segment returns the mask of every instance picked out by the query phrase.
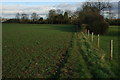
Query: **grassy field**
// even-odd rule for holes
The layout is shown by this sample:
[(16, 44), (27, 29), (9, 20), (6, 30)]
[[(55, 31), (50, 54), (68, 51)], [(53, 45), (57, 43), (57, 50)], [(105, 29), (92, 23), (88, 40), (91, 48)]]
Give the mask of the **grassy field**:
[(105, 50), (105, 52), (109, 54), (110, 52), (110, 40), (113, 40), (114, 41), (113, 46), (114, 44), (113, 50), (113, 54), (114, 52), (113, 56), (116, 56), (112, 58), (115, 60), (118, 60), (118, 55), (119, 51), (118, 51), (120, 48), (117, 46), (120, 46), (119, 42), (120, 34), (119, 36), (120, 32), (120, 30), (119, 32), (120, 27), (116, 26), (110, 26), (108, 33), (105, 35), (101, 36), (100, 40), (101, 42), (100, 41), (101, 45), (100, 43), (101, 48)]
[[(8, 78), (14, 77), (31, 78), (112, 78), (119, 77), (118, 64), (118, 42), (119, 44), (118, 36), (119, 38), (118, 32), (119, 34), (118, 27), (114, 26), (109, 27), (109, 32), (105, 35), (101, 36), (100, 34), (100, 46), (99, 50), (90, 40), (90, 39), (86, 38), (85, 34), (80, 32), (75, 32), (75, 26), (71, 25), (52, 25), (44, 24), (46, 25), (36, 24), (3, 24), (3, 70), (2, 68), (3, 75), (1, 76)], [(114, 41), (114, 52), (113, 59), (111, 62), (109, 59), (109, 50), (110, 40), (113, 39)], [(101, 59), (101, 58), (105, 53), (105, 58)], [(96, 39), (96, 35), (95, 38)]]
[[(108, 55), (110, 52), (110, 40), (113, 40), (114, 41), (113, 45), (114, 45), (113, 49), (114, 47), (113, 53), (115, 53), (114, 56), (118, 56), (119, 50), (118, 52), (119, 48), (118, 46), (120, 46), (119, 42), (120, 34), (119, 36), (120, 32), (119, 30), (120, 28), (119, 26), (110, 26), (108, 31), (107, 34), (103, 35), (100, 35), (100, 48), (102, 48)], [(96, 44), (97, 42), (97, 37), (95, 34), (94, 38), (95, 37), (94, 39)], [(116, 60), (119, 59), (117, 57), (113, 57), (115, 61)]]
[(72, 36), (72, 35), (75, 30), (74, 26), (68, 25), (47, 25), (29, 24), (3, 24), (3, 56), (3, 68), (2, 70), (3, 74), (2, 76), (7, 78), (14, 77), (35, 77), (39, 78), (40, 77), (47, 78), (55, 74), (59, 64), (62, 57), (66, 52), (69, 46)]
[[(103, 55), (106, 54), (105, 51), (99, 48), (98, 48), (94, 45), (93, 44), (87, 37), (83, 32), (83, 34), (81, 33), (77, 33), (74, 35), (73, 44), (69, 51), (69, 56), (68, 61), (65, 65), (65, 66), (61, 71), (62, 73), (60, 75), (61, 78), (69, 78), (67, 77), (76, 78), (115, 78), (120, 76), (114, 71), (115, 69), (118, 70), (118, 67), (116, 66), (111, 66), (111, 61), (107, 60), (109, 59), (105, 59), (106, 57), (105, 55), (105, 58), (102, 58)], [(118, 62), (114, 62), (117, 64), (118, 64)], [(113, 68), (114, 70), (111, 69)]]
[(107, 34), (103, 35), (100, 36), (100, 46), (106, 53), (106, 59), (109, 59), (110, 53), (110, 40), (113, 40), (114, 41), (113, 44), (114, 45), (113, 50), (113, 59), (114, 60), (110, 61), (112, 69), (116, 74), (117, 76), (119, 74), (120, 75), (118, 70), (119, 68), (119, 64), (118, 66), (119, 60), (119, 54), (120, 46), (119, 48), (120, 44), (119, 45), (120, 39), (119, 41), (120, 37), (120, 33), (119, 29), (120, 31), (120, 26), (110, 26)]

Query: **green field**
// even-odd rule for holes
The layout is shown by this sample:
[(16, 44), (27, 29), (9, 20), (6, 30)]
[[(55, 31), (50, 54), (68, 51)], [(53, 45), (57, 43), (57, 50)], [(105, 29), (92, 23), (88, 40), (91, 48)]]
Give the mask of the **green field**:
[(101, 48), (105, 50), (105, 52), (109, 54), (110, 52), (110, 40), (113, 40), (114, 41), (113, 45), (114, 45), (113, 49), (114, 53), (113, 51), (114, 55), (112, 55), (116, 57), (113, 57), (113, 60), (118, 60), (118, 55), (119, 51), (118, 51), (120, 48), (117, 46), (120, 46), (119, 42), (118, 42), (120, 37), (119, 33), (120, 34), (119, 28), (120, 30), (120, 27), (116, 26), (110, 26), (109, 30), (107, 34), (100, 37), (100, 44)]
[[(118, 67), (118, 36), (120, 37), (118, 34), (118, 27), (111, 27), (109, 28), (109, 32), (105, 35), (100, 37), (100, 45), (101, 49), (98, 49), (89, 39), (85, 37), (85, 35), (80, 32), (75, 32), (76, 27), (72, 25), (65, 25), (39, 24), (3, 24), (2, 30), (3, 34), (3, 44), (2, 57), (3, 61), (3, 66), (2, 70), (3, 74), (2, 73), (3, 78), (32, 78), (114, 78), (119, 76)], [(114, 56), (112, 61), (111, 62), (108, 58), (109, 54), (109, 43), (110, 39), (114, 39)], [(101, 56), (105, 53), (105, 58), (101, 60)]]
[(106, 53), (106, 57), (107, 55), (106, 59), (109, 59), (110, 51), (110, 40), (111, 40), (115, 41), (113, 43), (113, 60), (109, 63), (111, 63), (112, 69), (116, 74), (117, 76), (119, 74), (119, 70), (118, 72), (119, 67), (118, 62), (119, 64), (119, 52), (120, 48), (119, 45), (120, 47), (119, 41), (120, 37), (119, 33), (120, 35), (120, 30), (119, 32), (120, 28), (119, 26), (110, 26), (107, 34), (105, 35), (101, 35), (100, 38), (100, 46)]
[(44, 78), (49, 77), (54, 74), (55, 74), (57, 68), (60, 63), (60, 59), (66, 52), (69, 46), (72, 36), (73, 32), (75, 31), (74, 26), (68, 25), (47, 25), (29, 24), (3, 24), (3, 56), (3, 75), (1, 76), (9, 78), (12, 77), (35, 77), (40, 78), (38, 77)]
[[(107, 34), (105, 35), (100, 35), (100, 48), (97, 48), (97, 37), (95, 34), (94, 38), (94, 42), (95, 43), (91, 42), (91, 35), (88, 39), (87, 34), (84, 34), (78, 33), (74, 35), (73, 44), (72, 48), (69, 50), (71, 55), (68, 59), (68, 61), (65, 66), (61, 71), (62, 71), (61, 76), (62, 78), (66, 78), (70, 77), (75, 78), (107, 78), (118, 78), (120, 74), (119, 73), (119, 54), (118, 50), (120, 49), (119, 46), (118, 38), (120, 37), (119, 34), (119, 27), (117, 26), (110, 26), (110, 27)], [(111, 60), (109, 59), (110, 55), (110, 40), (112, 39), (114, 40), (114, 44), (113, 59)], [(102, 59), (102, 57), (105, 53), (105, 55)], [(108, 45), (107, 47), (105, 46)]]

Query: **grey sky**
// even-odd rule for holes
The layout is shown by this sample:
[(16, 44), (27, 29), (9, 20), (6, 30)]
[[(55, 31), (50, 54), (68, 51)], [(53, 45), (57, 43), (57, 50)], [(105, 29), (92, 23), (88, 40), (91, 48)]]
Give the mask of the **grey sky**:
[[(75, 11), (79, 6), (80, 8), (83, 2), (2, 2), (4, 3), (0, 3), (1, 6), (2, 4), (2, 7), (0, 7), (0, 12), (2, 12), (2, 14), (0, 14), (0, 16), (7, 18), (14, 18), (16, 13), (24, 13), (22, 12), (29, 14), (33, 13), (34, 12), (38, 13), (39, 15), (40, 16), (45, 18), (47, 15), (50, 9), (57, 9), (68, 10)], [(112, 12), (113, 10), (114, 14), (118, 14), (118, 7), (117, 3), (113, 3), (112, 1), (113, 7)]]

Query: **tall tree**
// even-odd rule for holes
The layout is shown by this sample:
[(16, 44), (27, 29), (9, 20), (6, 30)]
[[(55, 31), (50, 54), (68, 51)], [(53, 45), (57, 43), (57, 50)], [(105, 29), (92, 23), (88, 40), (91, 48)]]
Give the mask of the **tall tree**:
[(54, 22), (55, 17), (54, 19), (55, 15), (56, 17), (56, 12), (53, 8), (52, 10), (50, 10), (48, 14), (48, 18), (49, 22), (53, 24)]
[(31, 19), (34, 21), (38, 20), (39, 19), (39, 15), (36, 13), (32, 13), (31, 15)]
[(56, 10), (57, 14), (63, 14), (63, 11), (60, 9), (58, 9)]
[(17, 12), (15, 18), (18, 19), (20, 19), (20, 14), (18, 13)]
[(91, 31), (89, 32), (94, 32), (96, 34), (105, 34), (107, 32), (109, 24), (105, 21), (103, 17), (100, 13), (102, 11), (102, 7), (101, 9), (99, 5), (99, 8), (97, 5), (97, 7), (92, 4), (94, 4), (96, 3), (86, 2), (83, 6), (81, 11), (79, 11), (79, 15), (77, 19), (76, 18), (77, 22), (76, 21), (77, 25), (79, 25), (82, 30), (83, 25), (82, 27), (83, 23), (84, 24), (88, 25), (85, 27)]
[(62, 14), (59, 14), (58, 17), (59, 23), (62, 24), (63, 23), (63, 19), (64, 19)]
[(74, 13), (72, 11), (68, 10), (64, 11), (68, 13), (68, 17), (71, 17)]
[(64, 22), (67, 23), (68, 23), (69, 19), (68, 14), (66, 11), (64, 14)]
[[(100, 14), (101, 14), (101, 11), (104, 14), (103, 12), (104, 12), (104, 10), (108, 10), (110, 14), (111, 13), (111, 8), (112, 8), (112, 6), (111, 3), (109, 2), (109, 0), (107, 1), (106, 0), (96, 0), (96, 2), (94, 2), (92, 0), (88, 2), (86, 2), (83, 4), (83, 10), (84, 8), (88, 8), (89, 10), (95, 10), (95, 7), (97, 11), (99, 11)], [(88, 11), (87, 9), (84, 9)], [(92, 8), (90, 9), (90, 8)], [(95, 12), (96, 12), (96, 11)]]
[(39, 21), (42, 25), (44, 23), (43, 18), (44, 17), (40, 17)]
[(21, 19), (24, 20), (25, 20), (29, 19), (29, 15), (25, 13), (22, 13), (21, 15)]
[(43, 17), (40, 17), (39, 21), (43, 21)]

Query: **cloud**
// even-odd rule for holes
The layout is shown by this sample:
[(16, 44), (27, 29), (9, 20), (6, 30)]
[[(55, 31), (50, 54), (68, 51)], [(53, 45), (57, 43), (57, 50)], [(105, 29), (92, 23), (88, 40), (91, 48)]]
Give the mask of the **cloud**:
[(87, 0), (3, 0), (3, 2), (82, 2)]
[[(3, 0), (3, 2), (85, 2), (85, 1), (89, 1), (89, 0)], [(119, 0), (99, 0), (99, 1), (104, 1), (105, 2), (105, 1), (118, 2)], [(98, 0), (92, 0), (93, 2), (98, 1)], [(91, 1), (91, 0), (90, 0)]]
[[(47, 14), (50, 9), (54, 9), (54, 7), (52, 6), (46, 6), (48, 5), (44, 6), (34, 6), (30, 5), (32, 6), (18, 5), (3, 5), (2, 8), (2, 14), (4, 18), (6, 14), (7, 16), (5, 17), (8, 17), (8, 13), (10, 18), (10, 16), (13, 17), (14, 14), (14, 17), (16, 13), (23, 13), (32, 14), (34, 12), (38, 13), (36, 14), (40, 14), (44, 15), (42, 14), (46, 15), (47, 15)], [(11, 16), (11, 15), (12, 15), (12, 16)]]
[[(0, 6), (0, 13), (2, 11), (2, 15), (0, 14), (0, 16), (7, 18), (14, 18), (16, 13), (26, 13), (30, 15), (31, 14), (34, 12), (36, 12), (40, 16), (45, 18), (47, 15), (49, 11), (49, 10), (54, 9), (61, 9), (65, 11), (66, 10), (76, 11), (77, 8), (81, 8), (81, 4), (82, 6), (83, 2), (70, 3), (60, 2), (59, 4), (49, 5), (47, 5), (47, 3), (44, 5), (29, 5), (25, 4), (27, 5), (17, 4), (19, 5), (16, 4), (12, 5), (8, 5), (6, 4), (2, 5), (2, 9)], [(113, 12), (115, 13), (113, 14), (117, 14), (118, 12), (118, 3), (112, 3), (113, 6), (112, 11)]]
[(76, 11), (78, 7), (79, 9), (83, 3), (82, 1), (81, 3), (79, 2), (75, 4), (70, 4), (66, 3), (57, 5), (55, 6), (57, 9), (61, 9), (65, 11), (66, 10)]
[(18, 13), (26, 13), (30, 15), (31, 14), (34, 12), (35, 12), (41, 16), (46, 17), (44, 16), (48, 16), (47, 15), (49, 11), (49, 10), (53, 9), (57, 9), (68, 10), (74, 11), (78, 8), (77, 7), (81, 5), (81, 3), (70, 4), (66, 3), (58, 3), (60, 4), (52, 5), (46, 5), (48, 4), (44, 5), (19, 5), (21, 4), (17, 5), (3, 5), (2, 8), (2, 16), (5, 17), (10, 17), (8, 18), (12, 17), (13, 19), (13, 14), (15, 18), (15, 14)]

